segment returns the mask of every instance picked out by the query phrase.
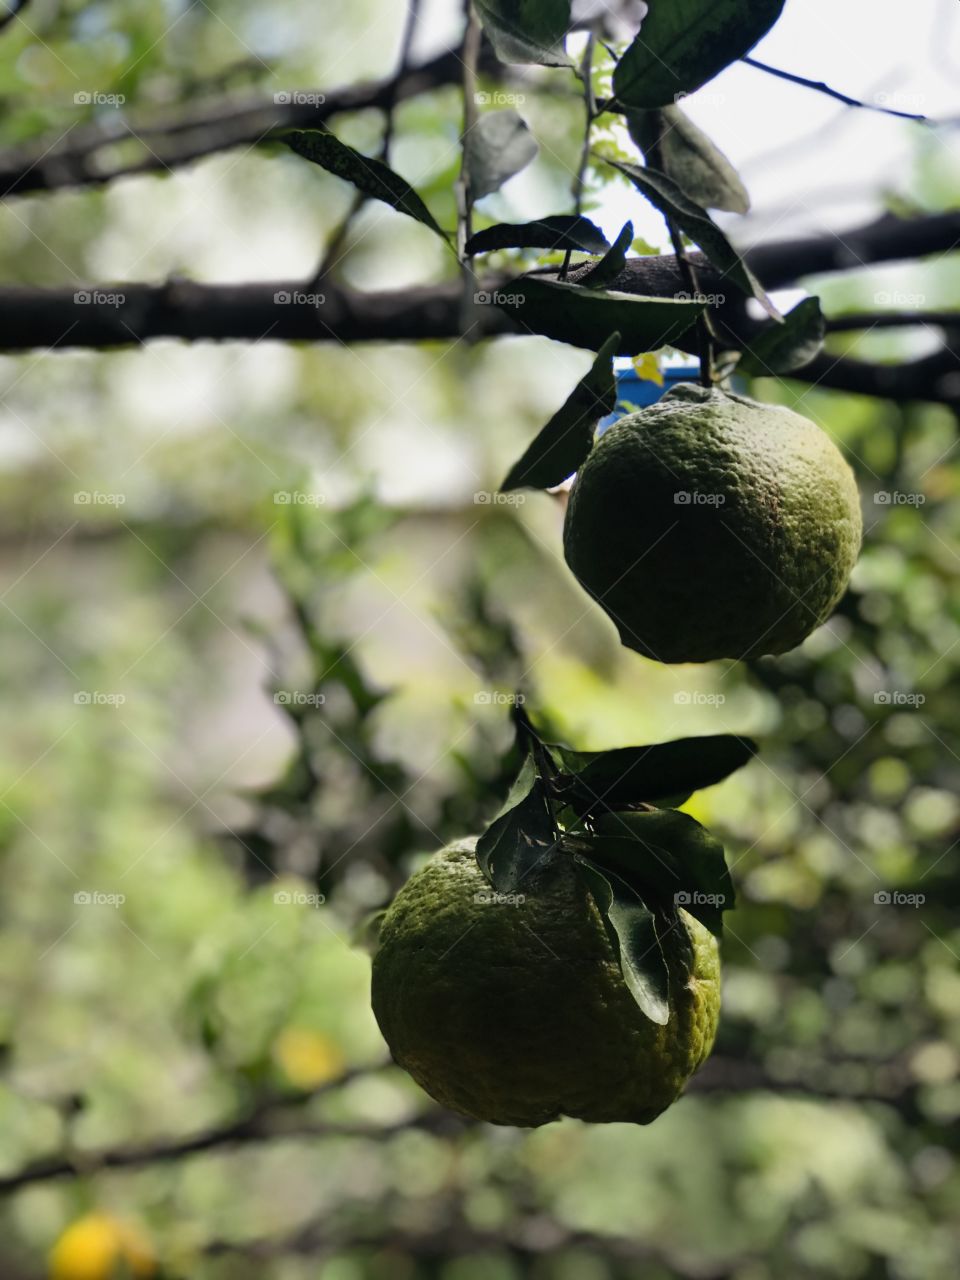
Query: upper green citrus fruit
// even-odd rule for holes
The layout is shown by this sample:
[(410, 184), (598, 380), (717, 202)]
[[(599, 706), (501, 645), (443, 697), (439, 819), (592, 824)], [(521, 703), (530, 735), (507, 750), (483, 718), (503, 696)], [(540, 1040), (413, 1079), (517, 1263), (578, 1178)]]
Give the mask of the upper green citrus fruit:
[(522, 901), (499, 901), (475, 862), (475, 839), (465, 839), (443, 849), (402, 888), (384, 918), (373, 966), (372, 1007), (395, 1060), (437, 1101), (461, 1113), (493, 1123), (537, 1127), (563, 1114), (594, 1122), (621, 1121), (648, 1123), (669, 1106), (711, 1050), (719, 1014), (719, 958), (715, 938), (685, 911), (660, 940), (668, 965), (670, 1017), (665, 1025), (655, 1024), (641, 1012), (623, 979), (619, 963), (598, 912), (568, 857), (524, 879)]
[(600, 438), (579, 472), (571, 494), (564, 529), (565, 556), (576, 577), (613, 619), (626, 646), (664, 662), (704, 661), (784, 652), (796, 645), (829, 616), (844, 591), (859, 551), (862, 525), (858, 494), (851, 470), (830, 438), (811, 421), (789, 410), (691, 384), (679, 384), (654, 405), (620, 420)]

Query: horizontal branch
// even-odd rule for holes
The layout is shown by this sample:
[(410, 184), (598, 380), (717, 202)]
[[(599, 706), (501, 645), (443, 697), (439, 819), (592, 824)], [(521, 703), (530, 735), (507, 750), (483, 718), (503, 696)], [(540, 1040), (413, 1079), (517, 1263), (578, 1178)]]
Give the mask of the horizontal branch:
[(960, 209), (948, 212), (904, 219), (888, 214), (860, 227), (838, 232), (774, 241), (756, 246), (746, 252), (747, 261), (768, 290), (780, 288), (812, 275), (854, 270), (883, 262), (921, 258), (960, 250)]
[[(0, 1194), (8, 1194), (28, 1185), (113, 1170), (139, 1168), (178, 1161), (198, 1154), (255, 1143), (310, 1138), (367, 1138), (378, 1141), (415, 1128), (451, 1138), (476, 1123), (441, 1109), (431, 1109), (411, 1119), (380, 1127), (309, 1119), (296, 1113), (304, 1104), (391, 1064), (360, 1068), (303, 1095), (276, 1095), (263, 1098), (245, 1115), (227, 1123), (187, 1137), (152, 1141), (121, 1147), (38, 1158), (14, 1173), (0, 1177)], [(741, 1094), (747, 1092), (770, 1092), (805, 1095), (825, 1101), (847, 1100), (852, 1102), (881, 1101), (893, 1107), (913, 1123), (919, 1118), (909, 1077), (897, 1064), (880, 1064), (883, 1077), (873, 1090), (856, 1092), (831, 1087), (828, 1073), (820, 1069), (816, 1080), (773, 1078), (760, 1063), (742, 1058), (713, 1055), (685, 1090), (692, 1094)]]
[[(109, 129), (101, 123), (79, 125), (0, 152), (0, 194), (7, 196), (67, 187), (103, 184), (122, 176), (165, 171), (210, 154), (241, 145), (253, 145), (280, 129), (316, 127), (339, 114), (367, 109), (388, 109), (397, 103), (458, 81), (462, 66), (458, 49), (450, 50), (421, 65), (388, 78), (320, 92), (289, 92), (272, 96), (260, 94), (230, 94), (174, 111), (155, 111), (141, 121), (119, 115)], [(137, 159), (120, 161), (109, 158), (120, 144), (134, 144), (140, 140), (143, 154)]]
[[(362, 292), (331, 285), (321, 293), (300, 280), (238, 285), (211, 285), (176, 278), (160, 284), (119, 283), (85, 288), (0, 287), (0, 349), (10, 353), (34, 349), (115, 348), (166, 338), (201, 341), (407, 342), (456, 339), (460, 334), (460, 281), (390, 292)], [(888, 261), (948, 253), (960, 243), (960, 211), (905, 220), (888, 217), (849, 232), (760, 244), (745, 253), (749, 264), (768, 288), (784, 287), (808, 276)], [(960, 399), (958, 358), (946, 342), (941, 352), (907, 364), (883, 365), (822, 354), (792, 377), (825, 387), (905, 401), (920, 400), (956, 405)], [(717, 328), (732, 348), (743, 347), (759, 326), (747, 312), (743, 299), (697, 254), (696, 259), (702, 290), (722, 298), (713, 312)], [(673, 256), (630, 259), (612, 287), (626, 293), (670, 298), (684, 287)], [(507, 313), (492, 305), (473, 308), (473, 339), (523, 332)], [(903, 312), (903, 323), (931, 323), (925, 313)], [(693, 332), (675, 340), (681, 349), (697, 352)], [(503, 281), (492, 277), (481, 284), (489, 294)], [(854, 327), (841, 316), (834, 327)], [(944, 326), (951, 313), (935, 313)]]
[(380, 1068), (358, 1068), (312, 1091), (299, 1095), (274, 1095), (262, 1099), (244, 1115), (223, 1125), (181, 1138), (155, 1140), (124, 1147), (78, 1152), (70, 1156), (58, 1154), (32, 1161), (16, 1172), (0, 1177), (0, 1194), (8, 1194), (25, 1186), (67, 1177), (87, 1176), (104, 1171), (137, 1168), (173, 1162), (206, 1152), (256, 1143), (304, 1138), (371, 1138), (379, 1141), (398, 1132), (419, 1129), (448, 1135), (460, 1132), (466, 1123), (448, 1112), (433, 1110), (412, 1119), (384, 1126), (328, 1122), (301, 1118), (297, 1110), (318, 1097), (339, 1089), (354, 1080), (368, 1076)]
[[(479, 1228), (464, 1220), (459, 1213), (446, 1213), (441, 1222), (423, 1231), (391, 1226), (332, 1228), (328, 1214), (315, 1218), (283, 1236), (243, 1240), (217, 1240), (208, 1242), (202, 1250), (210, 1256), (237, 1255), (259, 1260), (295, 1255), (307, 1256), (315, 1260), (358, 1249), (389, 1250), (390, 1257), (403, 1256), (430, 1262), (489, 1254), (509, 1255), (524, 1267), (539, 1258), (553, 1257), (559, 1250), (578, 1250), (625, 1264), (646, 1264), (654, 1266), (658, 1273), (696, 1276), (696, 1280), (733, 1280), (752, 1259), (741, 1257), (733, 1268), (727, 1263), (698, 1262), (695, 1269), (687, 1270), (665, 1250), (626, 1236), (573, 1229), (547, 1214), (535, 1213), (515, 1225), (493, 1230)], [(376, 1219), (390, 1221), (390, 1209), (378, 1205)]]

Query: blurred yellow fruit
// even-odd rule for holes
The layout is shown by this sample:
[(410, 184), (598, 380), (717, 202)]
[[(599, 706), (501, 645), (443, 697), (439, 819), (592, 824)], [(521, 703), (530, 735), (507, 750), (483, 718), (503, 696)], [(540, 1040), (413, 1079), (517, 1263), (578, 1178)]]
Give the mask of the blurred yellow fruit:
[(287, 1027), (278, 1037), (274, 1045), (274, 1057), (288, 1079), (294, 1085), (303, 1089), (316, 1088), (337, 1078), (343, 1074), (346, 1065), (343, 1053), (333, 1040), (319, 1032), (304, 1027)]
[(51, 1280), (120, 1280), (124, 1277), (150, 1277), (156, 1272), (156, 1261), (149, 1242), (139, 1228), (103, 1213), (91, 1213), (71, 1223), (59, 1238), (51, 1252), (49, 1260)]

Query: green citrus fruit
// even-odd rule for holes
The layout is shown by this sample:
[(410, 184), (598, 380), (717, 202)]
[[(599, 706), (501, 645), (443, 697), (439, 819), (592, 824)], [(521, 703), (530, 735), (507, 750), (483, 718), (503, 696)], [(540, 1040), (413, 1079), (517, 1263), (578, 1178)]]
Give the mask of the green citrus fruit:
[(663, 662), (693, 662), (781, 653), (793, 648), (830, 615), (844, 591), (860, 547), (862, 520), (854, 476), (836, 446), (816, 424), (789, 410), (691, 384), (679, 384), (651, 407), (621, 419), (601, 437), (581, 468), (571, 492), (564, 529), (564, 556), (577, 578), (616, 623), (624, 645)]
[(402, 888), (384, 918), (373, 966), (372, 1007), (395, 1060), (438, 1102), (465, 1115), (498, 1124), (538, 1127), (564, 1114), (594, 1122), (626, 1121), (647, 1124), (669, 1106), (711, 1050), (719, 1015), (719, 957), (715, 938), (685, 911), (661, 939), (669, 974), (670, 1021), (660, 1026), (646, 1017), (631, 995), (599, 913), (569, 858), (562, 857), (523, 880), (524, 894), (498, 898), (478, 868), (473, 838), (455, 842), (440, 852)]

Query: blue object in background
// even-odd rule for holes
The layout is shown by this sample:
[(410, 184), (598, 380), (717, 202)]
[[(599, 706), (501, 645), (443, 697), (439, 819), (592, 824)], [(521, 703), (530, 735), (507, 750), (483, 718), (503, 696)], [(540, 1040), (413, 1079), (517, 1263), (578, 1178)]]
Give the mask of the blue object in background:
[(654, 404), (668, 391), (679, 382), (698, 380), (698, 368), (693, 365), (679, 365), (665, 366), (662, 370), (664, 381), (662, 386), (652, 381), (640, 378), (631, 364), (616, 371), (617, 389), (617, 404), (614, 411), (600, 421), (597, 434), (601, 434), (611, 425), (628, 412)]
[[(617, 403), (614, 411), (602, 419), (598, 426), (598, 436), (626, 414), (653, 404), (680, 382), (699, 382), (699, 369), (697, 365), (669, 365), (662, 368), (663, 386), (652, 381), (640, 378), (633, 366), (630, 364), (621, 368), (615, 368), (617, 393)], [(747, 388), (743, 379), (735, 376), (730, 381), (730, 389), (740, 394), (746, 394)]]

